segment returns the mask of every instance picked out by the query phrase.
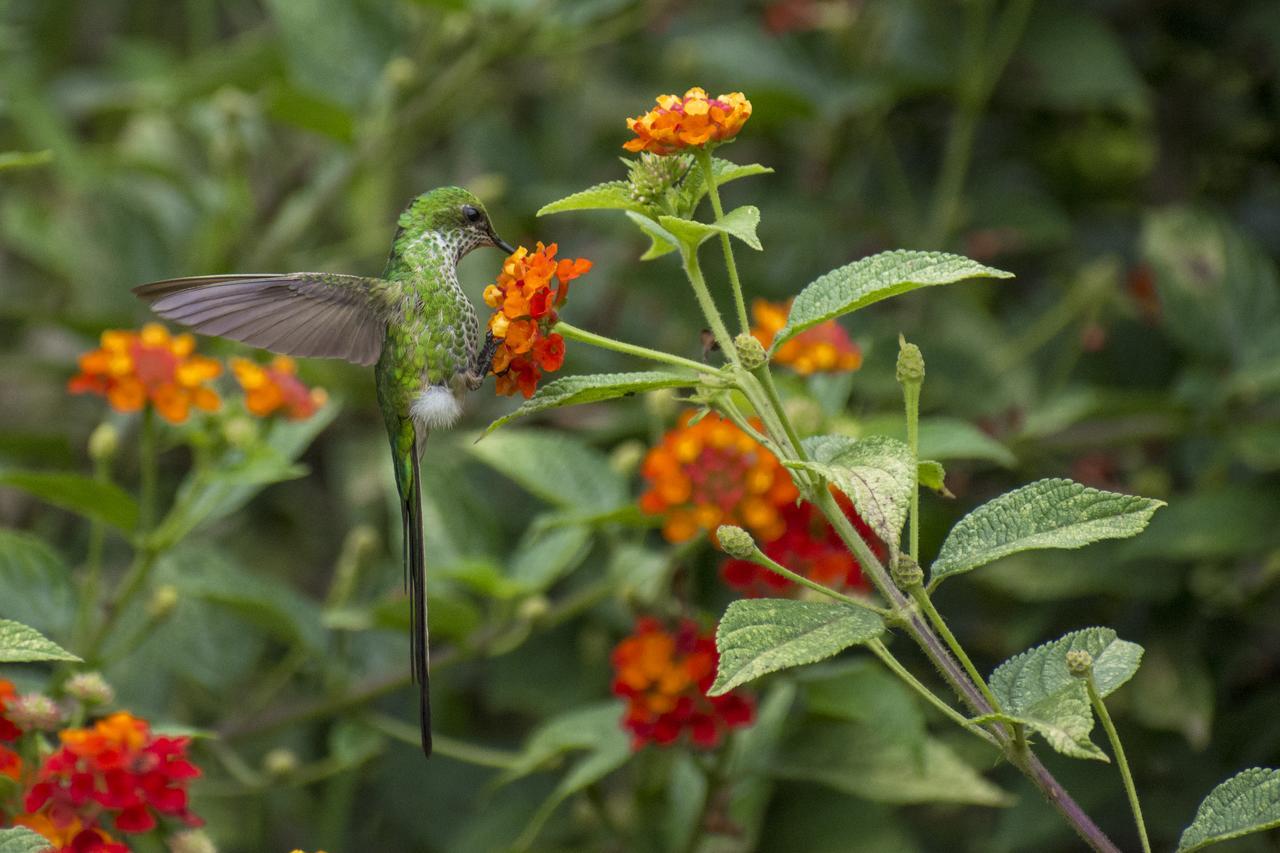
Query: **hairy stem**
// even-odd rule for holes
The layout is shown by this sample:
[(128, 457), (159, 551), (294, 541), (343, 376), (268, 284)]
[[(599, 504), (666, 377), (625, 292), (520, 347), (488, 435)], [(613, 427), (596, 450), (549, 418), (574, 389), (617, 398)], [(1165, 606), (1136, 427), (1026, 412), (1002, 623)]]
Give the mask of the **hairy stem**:
[(919, 402), (921, 386), (919, 382), (905, 382), (903, 388), (907, 434), (907, 438), (912, 460), (912, 487), (910, 493), (908, 553), (912, 560), (919, 561), (919, 441), (918, 434)]
[(1104, 702), (1098, 691), (1091, 669), (1086, 678), (1087, 691), (1092, 704), (1110, 741), (1139, 834), (1144, 853), (1151, 853), (1151, 848), (1138, 796), (1132, 775), (1120, 738)]
[(883, 618), (890, 615), (889, 611), (854, 597), (838, 592), (801, 575), (783, 566), (770, 558), (756, 546), (751, 557), (751, 561), (762, 567), (767, 569), (796, 584), (817, 592), (847, 605), (867, 610), (872, 612)]
[(709, 291), (697, 257), (697, 247), (681, 249), (685, 273), (692, 286), (700, 306), (716, 341), (726, 356), (736, 366), (739, 360), (736, 347), (719, 311)]
[[(748, 332), (750, 325), (742, 289), (729, 235), (721, 232), (719, 236), (737, 312), (741, 332)], [(695, 148), (695, 155), (703, 173), (716, 222), (724, 217), (722, 206), (714, 176), (714, 170), (711, 152), (704, 147)]]
[(921, 586), (917, 585), (909, 591), (912, 598), (935, 630), (942, 638), (951, 652), (963, 667), (971, 680), (979, 689), (988, 705), (997, 712), (1001, 710), (998, 702), (980, 673), (947, 625), (927, 594)]
[(954, 709), (913, 676), (879, 639), (874, 639), (866, 646), (895, 674), (929, 703), (958, 725), (985, 740), (998, 749), (1003, 748), (995, 736)]
[(720, 371), (712, 366), (689, 359), (641, 346), (620, 341), (584, 330), (570, 324), (561, 319), (552, 330), (566, 338), (609, 350), (695, 371), (705, 375), (719, 375)]

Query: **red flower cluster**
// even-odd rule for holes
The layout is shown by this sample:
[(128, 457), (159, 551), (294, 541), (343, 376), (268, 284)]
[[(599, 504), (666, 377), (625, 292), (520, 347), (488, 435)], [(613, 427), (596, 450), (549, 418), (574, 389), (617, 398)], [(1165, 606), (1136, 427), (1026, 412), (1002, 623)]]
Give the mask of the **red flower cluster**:
[(712, 633), (701, 633), (694, 621), (683, 619), (674, 634), (667, 630), (654, 618), (638, 619), (634, 632), (615, 647), (612, 658), (615, 674), (613, 692), (627, 699), (628, 707), (622, 723), (633, 735), (633, 748), (638, 749), (651, 742), (660, 745), (671, 745), (686, 731), (693, 745), (704, 748), (715, 748), (727, 730), (751, 724), (755, 710), (750, 699), (736, 691), (718, 697), (707, 697), (706, 692), (714, 681), (718, 663), (718, 654)]
[(59, 734), (63, 746), (44, 760), (24, 801), (29, 818), (20, 820), (44, 833), (68, 851), (128, 851), (123, 845), (114, 845), (98, 825), (103, 816), (113, 816), (116, 830), (128, 833), (144, 833), (157, 826), (157, 815), (171, 816), (192, 827), (203, 822), (188, 810), (188, 782), (201, 773), (185, 756), (189, 738), (153, 736), (148, 723), (127, 713), (115, 713), (89, 728), (65, 730)]
[(17, 781), (21, 776), (22, 764), (20, 756), (12, 749), (3, 744), (17, 740), (21, 735), (21, 731), (5, 714), (9, 704), (16, 696), (15, 686), (9, 681), (0, 679), (0, 775)]
[[(847, 549), (832, 526), (814, 506), (806, 502), (785, 506), (780, 512), (786, 528), (780, 537), (761, 545), (761, 550), (774, 561), (811, 580), (829, 587), (866, 591), (869, 587), (856, 558)], [(740, 591), (747, 597), (776, 597), (795, 590), (792, 582), (748, 560), (728, 559), (721, 565), (721, 575), (726, 584)], [(857, 514), (848, 498), (841, 493), (836, 493), (837, 500), (854, 527), (882, 561), (887, 557), (887, 548)]]
[[(543, 372), (554, 372), (562, 366), (565, 352), (563, 336), (550, 331), (558, 319), (557, 310), (567, 299), (569, 282), (590, 270), (593, 263), (586, 259), (555, 261), (557, 245), (545, 246), (539, 241), (534, 253), (521, 246), (506, 259), (497, 281), (485, 288), (484, 296), (485, 303), (495, 310), (488, 323), (489, 330), (500, 342), (493, 359), (492, 369), (497, 378), (497, 393), (509, 396), (519, 390), (526, 399), (533, 395)], [(552, 287), (552, 279), (558, 280), (558, 286)]]

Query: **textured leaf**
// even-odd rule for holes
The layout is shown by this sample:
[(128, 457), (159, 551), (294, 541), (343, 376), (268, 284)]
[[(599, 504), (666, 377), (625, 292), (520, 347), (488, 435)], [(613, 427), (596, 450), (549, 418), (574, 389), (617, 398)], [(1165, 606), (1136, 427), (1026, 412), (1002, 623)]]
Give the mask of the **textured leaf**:
[(1250, 834), (1280, 827), (1280, 769), (1251, 768), (1242, 772), (1215, 787), (1201, 803), (1191, 824), (1184, 831), (1179, 842), (1178, 853), (1189, 853), (1217, 843)]
[(53, 845), (43, 836), (25, 827), (0, 828), (0, 853), (48, 853), (53, 850)]
[(1155, 510), (1164, 505), (1162, 501), (1093, 489), (1064, 479), (1048, 479), (1035, 482), (996, 498), (965, 516), (952, 528), (931, 568), (931, 587), (948, 576), (966, 572), (1005, 556), (1027, 550), (1048, 548), (1075, 549), (1100, 540), (1131, 537), (1143, 531)]
[(806, 438), (802, 443), (812, 462), (801, 464), (833, 483), (851, 499), (858, 514), (891, 550), (896, 551), (914, 486), (913, 461), (909, 447), (903, 442), (883, 436), (871, 436), (858, 440), (847, 437), (830, 435)]
[(541, 387), (516, 410), (494, 421), (486, 430), (488, 434), (516, 419), (545, 410), (612, 399), (664, 388), (696, 386), (698, 380), (694, 376), (665, 372), (646, 372), (584, 375), (563, 377)]
[(1067, 653), (1074, 650), (1088, 651), (1093, 658), (1094, 679), (1100, 696), (1105, 697), (1129, 680), (1137, 670), (1143, 653), (1142, 646), (1116, 638), (1115, 632), (1108, 628), (1090, 628), (1070, 633), (1059, 639), (1023, 652), (1000, 665), (991, 675), (990, 686), (1005, 713), (1037, 729), (1056, 750), (1079, 757), (1105, 758), (1088, 738), (1094, 723), (1085, 683), (1069, 673), (1066, 661)]
[(600, 512), (616, 508), (627, 502), (626, 483), (599, 451), (566, 434), (548, 431), (513, 429), (497, 433), (467, 447), (468, 452), (537, 496), (553, 504)]
[(873, 801), (903, 804), (929, 802), (946, 802), (993, 806), (1011, 804), (1010, 796), (980, 775), (942, 742), (930, 738), (917, 746), (882, 738), (877, 726), (833, 721), (820, 721), (806, 726), (779, 752), (773, 767), (774, 774), (783, 778), (813, 781), (852, 795)]
[(664, 229), (656, 222), (644, 214), (628, 210), (626, 215), (652, 240), (650, 247), (641, 255), (640, 260), (644, 261), (656, 259), (677, 250), (679, 240), (673, 235)]
[(59, 660), (68, 661), (81, 661), (79, 657), (67, 651), (34, 629), (22, 623), (6, 619), (0, 619), (0, 662), (7, 663)]
[(132, 531), (137, 524), (138, 508), (136, 501), (126, 492), (118, 486), (78, 474), (65, 472), (10, 471), (0, 471), (0, 485), (18, 489), (58, 507), (69, 510), (117, 528), (127, 533)]
[(882, 253), (858, 260), (825, 274), (808, 285), (795, 297), (787, 323), (775, 338), (772, 347), (775, 351), (784, 342), (809, 327), (893, 296), (922, 287), (953, 283), (973, 278), (1011, 278), (1012, 274), (977, 263), (961, 256), (946, 253), (898, 250)]
[(876, 614), (864, 609), (836, 603), (798, 601), (787, 599), (754, 599), (735, 601), (729, 605), (717, 629), (717, 645), (720, 655), (719, 672), (707, 695), (722, 695), (735, 687), (771, 672), (824, 659), (858, 643), (864, 643), (878, 636), (884, 630), (883, 622)]
[(644, 212), (645, 207), (631, 197), (629, 184), (625, 181), (617, 180), (599, 184), (545, 205), (537, 213), (537, 217), (563, 212), (583, 210), (616, 209)]
[(747, 205), (735, 209), (714, 223), (707, 223), (670, 216), (660, 216), (658, 221), (662, 228), (679, 239), (688, 249), (694, 249), (706, 240), (718, 233), (725, 233), (735, 237), (754, 249), (761, 250), (762, 246), (756, 234), (756, 229), (760, 220), (760, 213), (757, 207)]

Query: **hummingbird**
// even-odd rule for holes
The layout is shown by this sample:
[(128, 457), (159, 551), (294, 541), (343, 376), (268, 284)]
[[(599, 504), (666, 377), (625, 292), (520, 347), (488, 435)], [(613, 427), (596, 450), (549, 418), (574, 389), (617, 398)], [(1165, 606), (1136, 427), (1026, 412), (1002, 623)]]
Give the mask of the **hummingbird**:
[(421, 747), (428, 758), (432, 751), (428, 637), (420, 463), (430, 431), (452, 426), (461, 415), (463, 396), (479, 387), (490, 370), (497, 342), (489, 332), (482, 341), (476, 310), (459, 285), (456, 268), (461, 258), (478, 247), (495, 247), (509, 254), (516, 249), (497, 236), (483, 204), (471, 193), (459, 187), (443, 187), (421, 194), (401, 214), (382, 278), (318, 272), (197, 276), (153, 282), (132, 289), (158, 315), (206, 335), (220, 336), (285, 355), (339, 359), (374, 368), (377, 396), (386, 426), (402, 510), (404, 567), (411, 612), (411, 671), (419, 692)]

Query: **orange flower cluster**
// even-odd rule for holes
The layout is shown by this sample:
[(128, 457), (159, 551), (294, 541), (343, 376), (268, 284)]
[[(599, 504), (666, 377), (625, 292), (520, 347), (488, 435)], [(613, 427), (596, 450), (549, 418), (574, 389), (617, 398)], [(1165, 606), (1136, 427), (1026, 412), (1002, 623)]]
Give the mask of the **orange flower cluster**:
[(627, 126), (636, 136), (622, 146), (632, 152), (649, 151), (659, 155), (671, 154), (690, 147), (700, 147), (710, 143), (720, 143), (734, 138), (751, 115), (752, 105), (741, 92), (723, 94), (716, 98), (709, 98), (705, 90), (695, 87), (689, 89), (683, 97), (667, 94), (656, 97), (657, 106), (642, 116), (627, 119)]
[(22, 762), (18, 753), (3, 744), (16, 741), (23, 732), (5, 715), (9, 705), (16, 697), (16, 690), (12, 683), (6, 680), (0, 679), (0, 776), (4, 776), (16, 781), (21, 777)]
[(749, 698), (736, 691), (717, 697), (705, 696), (714, 680), (719, 660), (713, 632), (702, 633), (692, 620), (683, 619), (675, 632), (668, 631), (654, 618), (640, 618), (633, 633), (618, 644), (612, 654), (615, 677), (612, 691), (628, 700), (623, 724), (633, 735), (633, 748), (639, 749), (649, 742), (668, 746), (686, 732), (695, 746), (714, 749), (728, 729), (749, 725), (753, 720), (754, 708)]
[(713, 412), (692, 424), (693, 411), (682, 414), (677, 427), (666, 434), (661, 443), (648, 452), (640, 470), (650, 485), (640, 499), (640, 509), (649, 514), (663, 516), (663, 534), (669, 542), (684, 542), (704, 531), (713, 531), (721, 524), (735, 524), (749, 529), (760, 541), (772, 541), (781, 535), (787, 526), (779, 510), (799, 498), (797, 489), (775, 456), (741, 429)]
[(84, 354), (79, 359), (80, 373), (70, 380), (68, 387), (72, 393), (95, 393), (106, 397), (113, 408), (121, 412), (138, 411), (149, 402), (163, 418), (175, 424), (186, 420), (192, 406), (205, 411), (215, 410), (221, 405), (217, 393), (206, 384), (220, 375), (222, 368), (218, 361), (194, 353), (195, 341), (189, 333), (172, 337), (163, 325), (147, 324), (139, 333), (128, 330), (107, 330), (102, 333), (100, 348)]
[(327, 400), (327, 393), (321, 388), (309, 388), (298, 379), (295, 360), (286, 356), (276, 356), (269, 365), (261, 365), (246, 358), (233, 358), (230, 362), (233, 374), (244, 392), (246, 407), (251, 414), (261, 417), (267, 417), (279, 412), (291, 420), (304, 420), (311, 417)]
[[(806, 502), (785, 507), (781, 511), (786, 528), (781, 536), (761, 546), (761, 550), (774, 561), (811, 580), (829, 587), (865, 591), (870, 587), (862, 574), (858, 561), (847, 549), (832, 526), (814, 506)], [(790, 581), (748, 560), (728, 559), (721, 565), (721, 576), (725, 582), (748, 597), (775, 597), (793, 592), (796, 587)], [(888, 556), (884, 545), (856, 513), (851, 502), (843, 493), (835, 492), (837, 501), (854, 527), (882, 561)]]
[[(817, 372), (840, 372), (856, 370), (863, 364), (861, 350), (844, 329), (834, 320), (829, 320), (808, 329), (785, 342), (772, 357), (774, 361), (792, 367), (798, 374), (807, 375)], [(752, 315), (755, 323), (750, 332), (768, 349), (778, 332), (785, 326), (789, 313), (789, 303), (773, 303), (757, 298), (752, 304)]]
[(484, 301), (495, 311), (488, 323), (489, 331), (500, 341), (492, 362), (492, 369), (497, 378), (497, 393), (510, 396), (519, 390), (526, 399), (532, 396), (543, 373), (557, 371), (563, 363), (565, 350), (563, 337), (550, 331), (558, 319), (557, 309), (567, 300), (569, 282), (590, 270), (593, 263), (586, 259), (556, 261), (557, 244), (546, 246), (539, 241), (533, 253), (521, 246), (505, 260), (497, 281), (484, 289)]
[(62, 746), (45, 759), (25, 797), (26, 816), (16, 820), (41, 832), (68, 852), (128, 853), (126, 847), (112, 841), (100, 824), (105, 817), (112, 817), (116, 831), (141, 834), (157, 827), (157, 816), (171, 816), (192, 827), (203, 822), (188, 810), (187, 786), (201, 772), (186, 757), (189, 739), (153, 736), (148, 722), (121, 711), (103, 719), (90, 728), (64, 730), (59, 734)]

